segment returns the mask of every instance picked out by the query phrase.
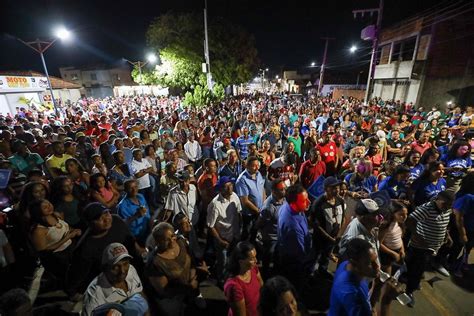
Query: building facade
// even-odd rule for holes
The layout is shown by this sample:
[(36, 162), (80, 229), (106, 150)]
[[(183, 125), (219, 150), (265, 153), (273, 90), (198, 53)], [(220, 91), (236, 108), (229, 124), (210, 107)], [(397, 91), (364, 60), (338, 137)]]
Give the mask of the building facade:
[(436, 106), (443, 108), (450, 102), (462, 105), (472, 105), (474, 93), (474, 10), (465, 10), (453, 11), (439, 10), (428, 15), (415, 17), (381, 31), (377, 56), (378, 60), (375, 70), (372, 97), (380, 97), (385, 100), (398, 100), (424, 107)]
[(99, 67), (83, 68), (81, 69), (73, 67), (62, 67), (60, 70), (61, 77), (66, 80), (79, 84), (85, 89), (85, 93), (87, 97), (100, 98), (114, 96), (114, 87), (119, 86), (131, 86), (136, 85), (131, 76), (131, 70), (127, 67), (114, 67), (116, 68)]

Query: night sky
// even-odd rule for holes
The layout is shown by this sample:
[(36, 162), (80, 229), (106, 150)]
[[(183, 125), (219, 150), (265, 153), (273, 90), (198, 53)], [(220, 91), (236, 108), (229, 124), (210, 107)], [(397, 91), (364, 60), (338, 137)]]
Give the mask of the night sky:
[[(121, 65), (123, 57), (133, 60), (143, 60), (145, 54), (149, 51), (146, 46), (145, 33), (150, 22), (157, 16), (171, 10), (177, 12), (202, 12), (205, 0), (152, 0), (116, 1), (94, 0), (37, 0), (33, 1), (15, 0), (0, 0), (0, 70), (42, 70), (39, 55), (14, 39), (14, 36), (27, 40), (50, 37), (54, 26), (62, 24), (74, 31), (75, 39), (70, 44), (56, 43), (45, 55), (50, 73), (57, 75), (59, 66)], [(324, 45), (320, 37), (336, 37), (335, 41), (330, 42), (328, 54), (328, 68), (335, 72), (357, 73), (360, 69), (367, 69), (370, 56), (370, 43), (360, 40), (360, 30), (370, 23), (370, 17), (354, 19), (351, 10), (378, 7), (378, 0), (317, 1), (285, 1), (279, 5), (276, 1), (243, 0), (208, 0), (209, 16), (221, 16), (241, 25), (256, 37), (256, 43), (262, 66), (271, 68), (271, 75), (279, 74), (283, 69), (298, 69), (302, 71), (312, 71), (308, 66), (313, 61), (321, 63)], [(440, 7), (453, 2), (449, 0), (425, 0), (421, 1), (405, 0), (386, 0), (382, 24), (386, 26), (435, 6)], [(351, 45), (356, 45), (361, 49), (352, 55), (347, 51)]]

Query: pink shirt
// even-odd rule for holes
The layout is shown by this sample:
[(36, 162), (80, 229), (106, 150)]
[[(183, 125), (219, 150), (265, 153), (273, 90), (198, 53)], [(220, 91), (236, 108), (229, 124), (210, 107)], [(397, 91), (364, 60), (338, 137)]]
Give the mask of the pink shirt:
[[(249, 283), (246, 283), (238, 277), (228, 278), (224, 286), (224, 292), (226, 299), (228, 303), (233, 302), (237, 302), (244, 299), (246, 308), (246, 316), (258, 316), (258, 305), (260, 297), (260, 284), (257, 276), (258, 272), (258, 268), (254, 267), (251, 271), (251, 278)], [(232, 311), (229, 307), (228, 316), (234, 316)]]

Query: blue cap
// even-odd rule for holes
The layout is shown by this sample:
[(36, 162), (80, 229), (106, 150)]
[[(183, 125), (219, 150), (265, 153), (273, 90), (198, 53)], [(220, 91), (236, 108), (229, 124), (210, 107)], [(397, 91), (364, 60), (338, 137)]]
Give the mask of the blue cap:
[(216, 185), (215, 186), (216, 189), (219, 190), (227, 183), (231, 182), (234, 183), (236, 179), (228, 176), (223, 176), (221, 177), (220, 177)]
[(331, 176), (324, 179), (323, 186), (325, 188), (326, 188), (339, 185), (340, 183), (341, 185), (341, 181), (336, 178), (332, 176)]

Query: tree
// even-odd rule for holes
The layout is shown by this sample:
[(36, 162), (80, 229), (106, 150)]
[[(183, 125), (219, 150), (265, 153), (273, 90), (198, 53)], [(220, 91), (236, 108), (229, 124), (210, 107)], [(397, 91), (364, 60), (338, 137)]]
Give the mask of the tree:
[[(143, 82), (157, 84), (182, 89), (185, 93), (185, 104), (196, 106), (203, 106), (213, 101), (220, 101), (225, 97), (224, 87), (233, 84), (239, 84), (249, 81), (257, 69), (258, 61), (254, 38), (239, 26), (232, 24), (221, 18), (210, 19), (208, 24), (209, 42), (209, 49), (213, 79), (216, 83), (212, 94), (208, 92), (206, 77), (201, 68), (204, 61), (203, 53), (204, 49), (204, 34), (203, 17), (199, 14), (188, 13), (182, 14), (168, 13), (155, 19), (148, 28), (147, 35), (148, 44), (155, 50), (159, 52), (161, 62), (151, 74), (143, 74)], [(139, 73), (135, 72), (131, 74), (136, 78)]]

